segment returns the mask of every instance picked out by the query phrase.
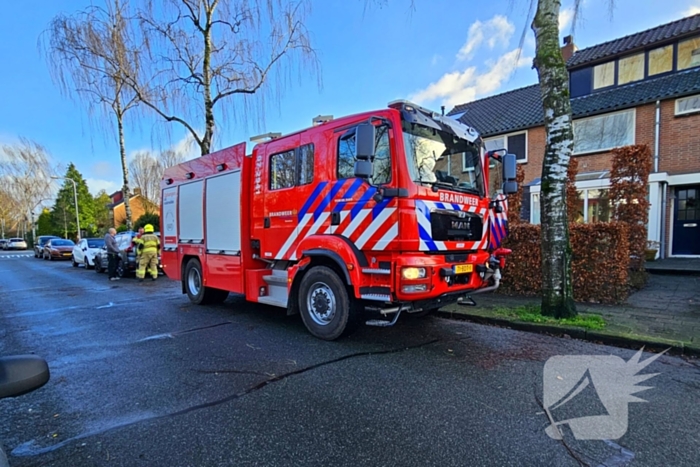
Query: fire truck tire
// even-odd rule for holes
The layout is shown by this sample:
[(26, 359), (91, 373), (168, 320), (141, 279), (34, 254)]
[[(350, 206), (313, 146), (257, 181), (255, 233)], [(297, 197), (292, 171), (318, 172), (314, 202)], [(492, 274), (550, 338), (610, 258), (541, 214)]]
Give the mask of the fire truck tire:
[(325, 266), (315, 266), (308, 271), (301, 280), (299, 291), (299, 308), (302, 319), (306, 327), (312, 335), (324, 340), (334, 340), (353, 331), (357, 327), (358, 321), (357, 305), (354, 300), (349, 294), (346, 286), (333, 270)]
[(221, 303), (228, 297), (229, 293), (228, 291), (202, 286), (202, 280), (203, 276), (202, 272), (201, 263), (196, 259), (190, 259), (185, 268), (184, 280), (186, 292), (191, 302), (198, 305)]

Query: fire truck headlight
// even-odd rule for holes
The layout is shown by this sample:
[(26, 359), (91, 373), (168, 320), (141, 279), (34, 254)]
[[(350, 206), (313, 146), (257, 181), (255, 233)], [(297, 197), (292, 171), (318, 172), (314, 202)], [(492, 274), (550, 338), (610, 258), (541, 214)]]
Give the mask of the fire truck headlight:
[(409, 280), (413, 280), (422, 279), (426, 277), (426, 269), (421, 267), (422, 268), (416, 267), (403, 267), (402, 270), (402, 275), (403, 279)]

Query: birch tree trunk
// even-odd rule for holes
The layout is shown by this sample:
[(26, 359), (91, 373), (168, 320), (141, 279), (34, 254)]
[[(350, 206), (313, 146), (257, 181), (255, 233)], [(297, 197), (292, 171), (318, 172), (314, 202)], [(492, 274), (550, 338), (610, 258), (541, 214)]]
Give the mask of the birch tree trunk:
[(572, 115), (568, 82), (568, 72), (559, 47), (559, 36), (558, 21), (561, 4), (560, 0), (538, 0), (536, 15), (531, 26), (535, 34), (536, 42), (536, 54), (534, 65), (537, 70), (541, 89), (546, 135), (546, 145), (541, 178), (541, 220), (542, 282), (542, 314), (557, 317), (568, 317), (577, 314), (573, 299), (571, 268), (571, 253), (566, 206), (566, 190), (567, 170), (573, 147)]
[(122, 109), (119, 95), (117, 92), (115, 103), (115, 113), (117, 118), (119, 142), (121, 162), (122, 167), (123, 183), (122, 191), (124, 199), (126, 222), (127, 230), (132, 230), (132, 214), (130, 204), (129, 176), (125, 145), (123, 123), (123, 109)]

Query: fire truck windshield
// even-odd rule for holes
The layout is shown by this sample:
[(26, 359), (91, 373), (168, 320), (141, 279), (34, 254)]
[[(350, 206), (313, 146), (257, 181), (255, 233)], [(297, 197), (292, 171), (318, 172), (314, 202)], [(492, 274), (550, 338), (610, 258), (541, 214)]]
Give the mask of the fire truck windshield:
[(484, 196), (483, 174), (478, 149), (476, 145), (447, 132), (411, 123), (403, 122), (403, 137), (408, 167), (412, 180), (417, 183), (440, 187), (450, 190), (475, 194), (480, 196)]

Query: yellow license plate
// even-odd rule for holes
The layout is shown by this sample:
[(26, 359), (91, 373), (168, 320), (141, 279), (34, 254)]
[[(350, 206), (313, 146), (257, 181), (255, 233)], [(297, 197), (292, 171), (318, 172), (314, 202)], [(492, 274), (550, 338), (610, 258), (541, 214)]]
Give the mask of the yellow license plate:
[(473, 272), (473, 265), (471, 264), (464, 264), (460, 265), (455, 265), (454, 267), (454, 271), (456, 274), (460, 274), (469, 273)]

